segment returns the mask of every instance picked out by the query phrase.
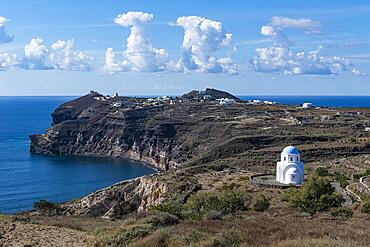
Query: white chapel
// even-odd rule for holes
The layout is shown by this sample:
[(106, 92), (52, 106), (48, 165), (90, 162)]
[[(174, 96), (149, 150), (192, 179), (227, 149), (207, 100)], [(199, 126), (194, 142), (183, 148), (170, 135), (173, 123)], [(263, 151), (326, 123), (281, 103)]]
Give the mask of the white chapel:
[(276, 181), (284, 184), (288, 184), (299, 185), (303, 183), (304, 179), (304, 166), (303, 162), (301, 162), (300, 158), (300, 154), (297, 148), (293, 146), (288, 146), (284, 148), (281, 154), (281, 161), (277, 162), (276, 173)]

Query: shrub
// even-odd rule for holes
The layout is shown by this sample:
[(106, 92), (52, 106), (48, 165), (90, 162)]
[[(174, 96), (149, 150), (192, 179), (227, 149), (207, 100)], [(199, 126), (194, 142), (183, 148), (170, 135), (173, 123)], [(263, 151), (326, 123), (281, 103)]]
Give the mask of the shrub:
[(357, 180), (361, 178), (361, 177), (368, 176), (370, 175), (370, 169), (368, 169), (364, 172), (359, 174), (355, 174), (354, 173), (353, 178)]
[(187, 247), (191, 245), (207, 239), (207, 233), (198, 230), (194, 230), (192, 231), (184, 237), (184, 240), (183, 240)]
[(227, 231), (225, 231), (218, 235), (213, 241), (211, 245), (213, 247), (239, 247), (241, 242), (239, 237), (233, 229)]
[(342, 188), (344, 188), (349, 185), (348, 181), (348, 177), (345, 176), (340, 174), (336, 174), (336, 179), (338, 183), (339, 183)]
[(155, 232), (154, 233), (129, 245), (131, 247), (168, 247), (172, 246), (171, 243), (171, 236), (169, 232), (164, 230), (159, 230)]
[(298, 189), (291, 188), (286, 194), (286, 198), (291, 206), (300, 208), (302, 212), (310, 213), (311, 218), (317, 212), (326, 211), (331, 208), (340, 206), (343, 199), (341, 195), (334, 192), (334, 189), (331, 185), (329, 180), (322, 178), (311, 177)]
[(169, 203), (164, 203), (154, 206), (150, 207), (149, 211), (156, 211), (163, 212), (174, 215), (180, 218), (182, 218), (181, 209), (181, 204), (176, 202), (170, 203), (172, 202), (167, 202)]
[(150, 224), (155, 227), (157, 228), (160, 227), (165, 227), (174, 225), (179, 223), (179, 219), (175, 216), (171, 214), (161, 212), (155, 215), (150, 216), (139, 221), (141, 223), (146, 224)]
[(39, 200), (33, 204), (33, 208), (37, 211), (38, 211), (44, 214), (52, 215), (59, 214), (61, 209), (58, 203), (45, 200)]
[(190, 196), (184, 207), (185, 212), (183, 213), (184, 217), (196, 220), (200, 220), (211, 211), (219, 211), (223, 215), (233, 213), (240, 209), (242, 209), (244, 204), (245, 199), (243, 195), (239, 192), (233, 191), (226, 191), (221, 193), (207, 192), (201, 192), (194, 194)]
[(204, 215), (204, 219), (209, 220), (220, 220), (224, 217), (223, 216), (222, 212), (215, 210), (213, 210), (208, 212)]
[(349, 242), (342, 240), (332, 239), (328, 237), (323, 237), (325, 238), (309, 239), (304, 239), (284, 240), (271, 246), (272, 247), (356, 247), (359, 245), (353, 242)]
[(252, 206), (251, 204), (253, 210), (260, 212), (267, 210), (270, 206), (270, 204), (269, 199), (263, 194), (259, 193), (253, 198), (252, 202)]
[(329, 174), (329, 172), (327, 168), (325, 167), (317, 167), (315, 171), (318, 176), (323, 177), (330, 175)]
[(370, 214), (370, 202), (367, 202), (363, 203), (361, 212), (365, 213)]
[(104, 237), (98, 241), (95, 245), (97, 247), (110, 246), (115, 247), (122, 246), (126, 246), (128, 243), (139, 240), (147, 236), (156, 229), (150, 224), (137, 224), (139, 225), (134, 225), (122, 227), (115, 230), (110, 234)]
[(331, 216), (335, 218), (339, 218), (344, 220), (353, 217), (353, 210), (350, 208), (341, 207), (337, 208), (334, 208), (331, 212)]

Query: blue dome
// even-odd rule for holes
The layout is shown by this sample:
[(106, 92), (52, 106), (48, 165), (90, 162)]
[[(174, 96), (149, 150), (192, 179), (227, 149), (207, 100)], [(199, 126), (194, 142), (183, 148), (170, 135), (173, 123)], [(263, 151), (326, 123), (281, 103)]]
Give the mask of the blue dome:
[(289, 154), (298, 155), (300, 154), (297, 148), (293, 146), (288, 146), (284, 148), (282, 152), (282, 154)]

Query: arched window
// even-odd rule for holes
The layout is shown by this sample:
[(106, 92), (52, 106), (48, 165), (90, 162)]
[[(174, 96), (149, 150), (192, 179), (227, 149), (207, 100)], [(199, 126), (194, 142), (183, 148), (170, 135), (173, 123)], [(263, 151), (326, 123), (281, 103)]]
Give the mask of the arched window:
[(293, 161), (293, 157), (290, 157), (290, 161)]
[(286, 156), (284, 156), (284, 161), (286, 161)]

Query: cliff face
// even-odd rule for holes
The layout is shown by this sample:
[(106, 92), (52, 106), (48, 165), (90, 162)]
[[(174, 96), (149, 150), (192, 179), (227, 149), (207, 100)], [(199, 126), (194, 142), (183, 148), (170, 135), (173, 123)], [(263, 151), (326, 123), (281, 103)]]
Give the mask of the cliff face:
[[(62, 213), (68, 215), (77, 215), (100, 216), (106, 218), (113, 218), (135, 212), (146, 211), (152, 206), (158, 205), (167, 201), (180, 200), (184, 201), (190, 194), (196, 191), (200, 188), (195, 178), (190, 176), (184, 177), (171, 176), (170, 180), (166, 175), (157, 175), (146, 176), (121, 182), (104, 189), (95, 192), (83, 198), (62, 205)], [(176, 181), (181, 181), (181, 184), (177, 183)]]
[(176, 133), (176, 129), (173, 124), (166, 122), (156, 124), (151, 121), (161, 109), (150, 107), (143, 109), (135, 109), (122, 107), (118, 108), (111, 105), (120, 99), (103, 101), (98, 99), (103, 96), (96, 93), (90, 93), (90, 94), (60, 106), (52, 115), (53, 119), (52, 127), (48, 129), (46, 134), (30, 136), (31, 140), (31, 152), (52, 155), (68, 155), (103, 156), (127, 158), (144, 161), (157, 168), (162, 170), (166, 170), (178, 164), (168, 156), (172, 148)]

